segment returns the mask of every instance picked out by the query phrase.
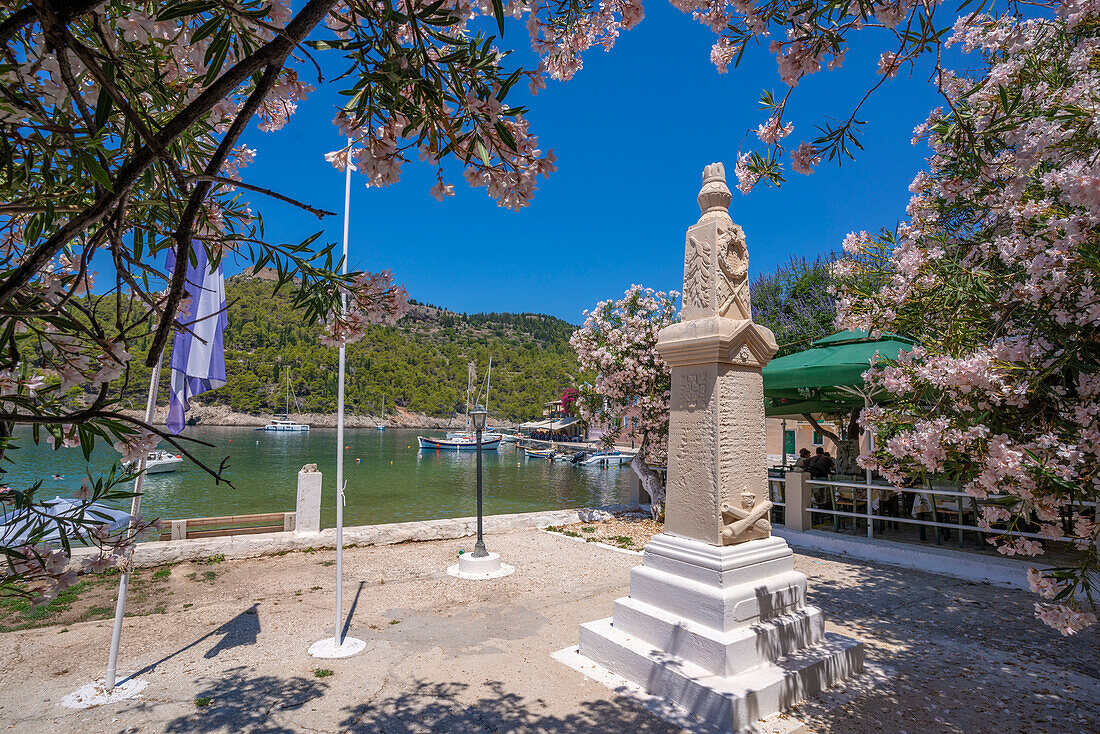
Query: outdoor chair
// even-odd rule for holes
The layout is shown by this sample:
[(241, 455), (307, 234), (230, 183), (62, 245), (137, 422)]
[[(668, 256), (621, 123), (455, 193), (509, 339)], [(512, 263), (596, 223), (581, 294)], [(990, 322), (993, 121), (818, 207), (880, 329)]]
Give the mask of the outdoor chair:
[[(898, 518), (900, 517), (902, 499), (898, 492), (887, 490), (878, 490), (878, 507), (875, 514)], [(881, 533), (888, 529), (896, 531), (900, 531), (900, 523), (883, 520), (876, 521), (876, 531)]]
[[(860, 514), (865, 514), (867, 509), (866, 490), (842, 487), (831, 487), (832, 492), (833, 506), (836, 510)], [(850, 519), (852, 523), (851, 534), (856, 534), (858, 527), (857, 518), (850, 518), (834, 514), (834, 530), (839, 533), (845, 529), (846, 521)]]

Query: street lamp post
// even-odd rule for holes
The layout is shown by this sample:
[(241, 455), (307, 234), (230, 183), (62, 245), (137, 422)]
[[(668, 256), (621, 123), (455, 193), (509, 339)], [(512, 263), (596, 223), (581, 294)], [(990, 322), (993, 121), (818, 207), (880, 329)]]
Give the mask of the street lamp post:
[(502, 563), (500, 555), (494, 552), (488, 552), (485, 546), (483, 535), (482, 441), (483, 431), (486, 427), (487, 411), (480, 404), (469, 411), (471, 424), (476, 434), (476, 488), (477, 510), (477, 539), (473, 552), (469, 553), (459, 552), (458, 563), (447, 567), (447, 573), (460, 578), (474, 580), (482, 580), (498, 578), (509, 575), (514, 571), (513, 567)]
[(784, 417), (781, 421), (781, 440), (782, 462), (782, 467), (785, 471), (787, 467), (787, 454), (786, 443), (787, 423)]
[(486, 425), (487, 411), (479, 405), (469, 412), (476, 436), (476, 487), (477, 509), (477, 540), (472, 555), (475, 559), (489, 556), (483, 540), (483, 503), (482, 480), (482, 432)]

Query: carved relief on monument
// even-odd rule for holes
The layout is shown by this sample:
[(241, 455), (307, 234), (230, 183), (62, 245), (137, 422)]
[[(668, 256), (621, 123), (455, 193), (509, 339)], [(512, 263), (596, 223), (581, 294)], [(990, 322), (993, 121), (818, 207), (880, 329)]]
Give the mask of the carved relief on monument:
[(724, 282), (719, 289), (726, 294), (719, 305), (718, 316), (751, 321), (751, 305), (747, 275), (748, 269), (748, 254), (744, 234), (740, 227), (731, 223), (724, 225), (720, 224), (718, 229), (719, 241), (717, 249), (718, 265)]
[(681, 408), (690, 412), (707, 406), (708, 399), (708, 386), (706, 376), (700, 373), (690, 373), (681, 375), (680, 388)]
[(771, 527), (769, 518), (772, 504), (768, 499), (759, 504), (756, 503), (756, 495), (751, 492), (743, 492), (741, 496), (740, 507), (727, 503), (722, 503), (721, 507), (723, 526), (722, 534), (723, 545), (735, 544), (770, 537)]
[(703, 240), (699, 240), (689, 234), (685, 263), (684, 288), (685, 298), (696, 308), (703, 309), (710, 305), (710, 298), (709, 287), (713, 264), (711, 259), (712, 251), (711, 244)]

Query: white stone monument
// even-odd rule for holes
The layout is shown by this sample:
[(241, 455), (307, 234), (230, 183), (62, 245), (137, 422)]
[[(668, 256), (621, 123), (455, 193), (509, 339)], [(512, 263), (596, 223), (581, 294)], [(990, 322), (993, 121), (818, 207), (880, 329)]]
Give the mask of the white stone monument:
[(822, 611), (806, 604), (806, 577), (793, 569), (793, 553), (783, 539), (771, 536), (761, 370), (778, 348), (771, 331), (752, 322), (747, 277), (748, 258), (744, 233), (729, 217), (730, 194), (721, 163), (705, 167), (699, 198), (703, 216), (687, 233), (681, 322), (661, 330), (657, 348), (672, 370), (672, 386), (665, 530), (645, 546), (642, 564), (631, 571), (629, 596), (614, 601), (612, 617), (580, 626), (579, 654), (724, 730), (746, 731), (759, 719), (789, 708), (802, 699), (863, 670), (863, 643), (825, 631)]

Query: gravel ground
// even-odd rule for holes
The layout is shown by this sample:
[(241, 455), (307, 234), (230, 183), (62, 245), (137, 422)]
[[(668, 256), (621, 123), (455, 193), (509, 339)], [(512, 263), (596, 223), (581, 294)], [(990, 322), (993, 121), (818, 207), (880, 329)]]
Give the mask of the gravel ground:
[[(517, 570), (511, 577), (485, 582), (464, 582), (443, 572), (470, 539), (351, 549), (345, 553), (345, 609), (352, 609), (349, 633), (367, 641), (367, 652), (346, 660), (315, 661), (304, 651), (333, 628), (332, 552), (301, 553), (206, 566), (178, 565), (145, 588), (153, 609), (126, 621), (120, 666), (149, 681), (142, 699), (83, 711), (60, 708), (62, 696), (102, 675), (110, 633), (109, 620), (79, 621), (79, 598), (64, 623), (0, 634), (0, 724), (18, 732), (415, 732), (664, 733), (678, 730), (549, 657), (552, 652), (576, 643), (578, 623), (610, 615), (612, 599), (627, 592), (629, 569), (639, 558), (547, 533), (528, 531), (486, 538)], [(804, 703), (794, 713), (810, 732), (987, 733), (1096, 732), (1100, 721), (1100, 640), (1094, 631), (1065, 638), (1041, 626), (1031, 615), (1032, 598), (1027, 593), (835, 558), (796, 555), (796, 567), (809, 576), (811, 601), (824, 609), (830, 628), (866, 641), (869, 661), (897, 672), (884, 683), (841, 704), (828, 697)]]
[(548, 527), (548, 531), (560, 533), (569, 537), (581, 538), (587, 541), (607, 543), (628, 550), (641, 551), (653, 535), (663, 532), (663, 524), (644, 517), (617, 517), (609, 520), (594, 522), (580, 522)]

